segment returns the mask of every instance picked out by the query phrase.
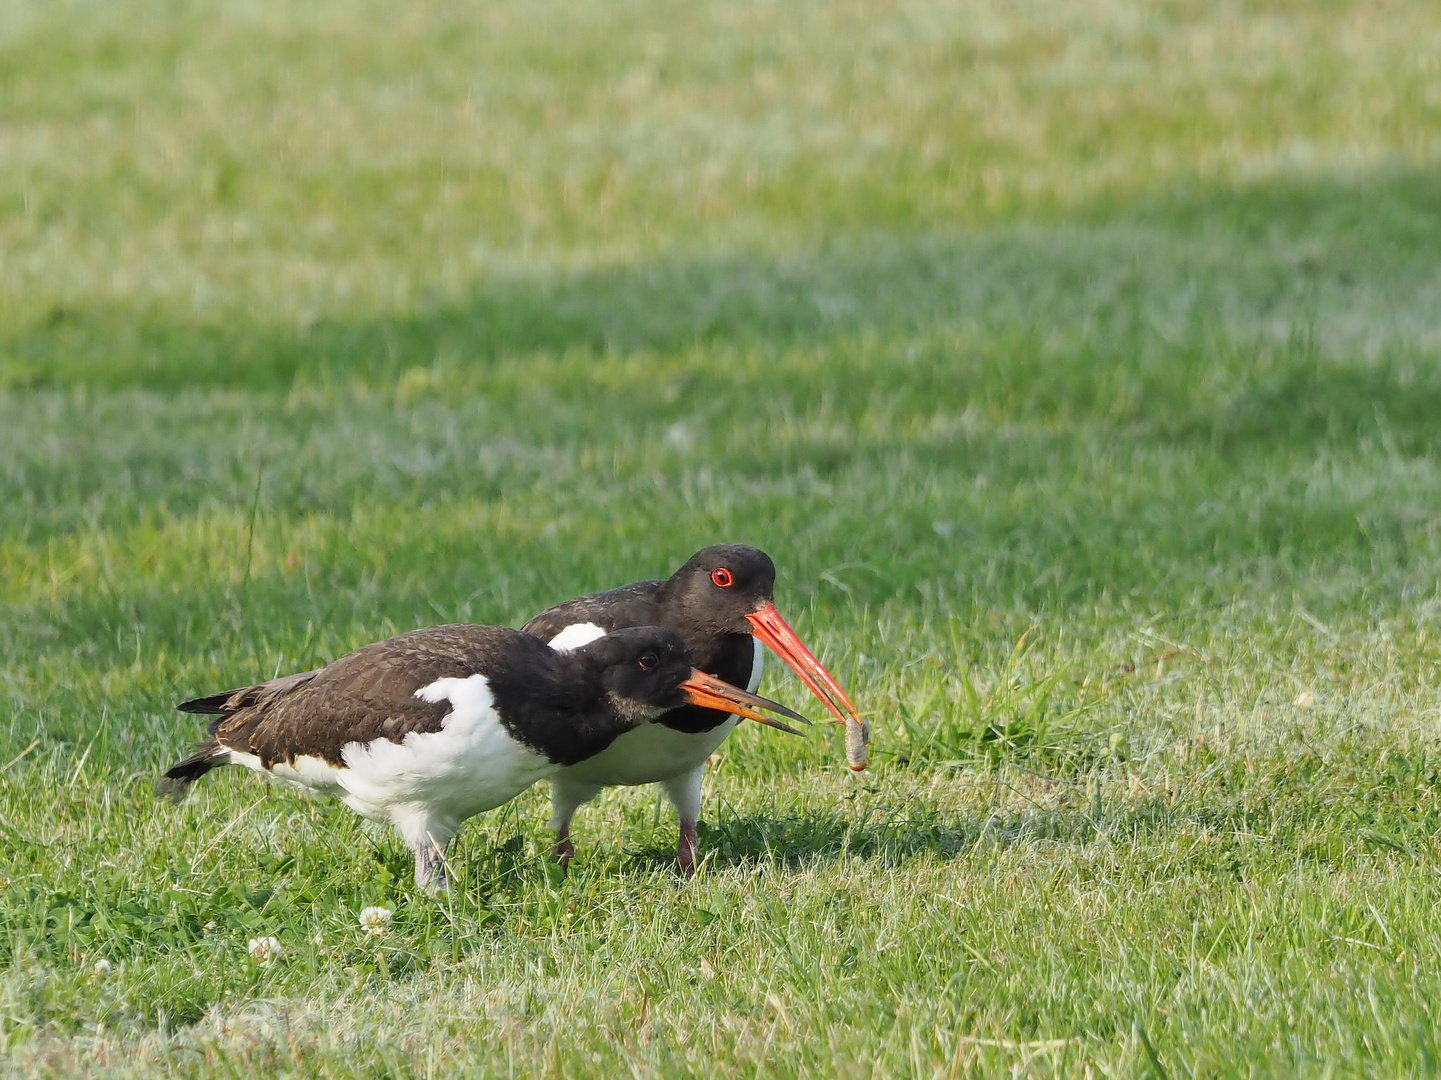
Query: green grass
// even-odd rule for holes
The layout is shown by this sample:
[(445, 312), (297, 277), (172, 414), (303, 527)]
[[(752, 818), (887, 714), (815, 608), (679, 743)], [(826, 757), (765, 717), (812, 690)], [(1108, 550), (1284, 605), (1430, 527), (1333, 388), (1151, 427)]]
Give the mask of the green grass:
[[(715, 4), (296, 5), (12, 2), (0, 12), (0, 1066), (18, 1075), (1092, 1076), (1397, 1076), (1441, 1073), (1441, 589), (1441, 19), (1423, 2)], [(719, 538), (760, 543), (780, 564), (779, 605), (874, 721), (873, 770), (852, 777), (831, 727), (803, 741), (742, 729), (708, 778), (701, 875), (674, 874), (674, 822), (649, 791), (610, 792), (577, 817), (580, 857), (563, 880), (549, 861), (544, 786), (466, 827), (455, 851), (460, 890), (440, 903), (414, 893), (402, 845), (338, 808), (222, 771), (179, 806), (155, 798), (153, 780), (198, 734), (176, 700), (324, 661), (391, 632), (454, 619), (515, 624), (558, 599), (669, 569)], [(397, 912), (384, 938), (363, 934), (356, 914), (372, 903)], [(797, 680), (773, 668), (763, 690), (809, 709)], [(245, 944), (268, 935), (286, 952), (262, 967)]]

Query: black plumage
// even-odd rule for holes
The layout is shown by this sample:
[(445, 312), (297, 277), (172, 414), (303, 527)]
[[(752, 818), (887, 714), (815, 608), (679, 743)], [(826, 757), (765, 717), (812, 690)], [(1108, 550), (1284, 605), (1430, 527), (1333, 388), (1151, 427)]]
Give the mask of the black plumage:
[[(564, 602), (532, 618), (523, 628), (561, 648), (594, 634), (609, 634), (624, 628), (652, 624), (672, 629), (685, 643), (699, 668), (728, 682), (755, 691), (761, 664), (757, 635), (784, 658), (838, 717), (855, 707), (775, 611), (773, 599), (776, 575), (774, 563), (766, 553), (748, 545), (725, 543), (701, 549), (667, 579), (638, 582)], [(670, 738), (657, 731), (630, 733), (596, 757), (562, 769), (551, 779), (558, 855), (570, 858), (569, 824), (575, 809), (607, 786), (661, 782), (676, 805), (680, 822), (679, 861), (687, 872), (693, 865), (703, 763), (733, 727), (733, 717), (719, 711), (687, 706), (664, 715), (657, 725), (685, 737)], [(823, 688), (834, 687), (834, 703)]]
[(163, 781), (178, 793), (214, 766), (237, 762), (319, 790), (333, 791), (361, 814), (393, 822), (417, 849), (417, 879), (431, 878), (448, 840), (463, 819), (503, 802), (557, 768), (595, 756), (619, 736), (697, 698), (730, 705), (745, 716), (772, 704), (731, 687), (701, 686), (685, 644), (671, 631), (650, 625), (607, 636), (573, 652), (557, 652), (529, 634), (503, 627), (448, 625), (413, 631), (357, 650), (320, 669), (182, 703), (183, 711), (217, 714), (205, 743), (166, 773)]

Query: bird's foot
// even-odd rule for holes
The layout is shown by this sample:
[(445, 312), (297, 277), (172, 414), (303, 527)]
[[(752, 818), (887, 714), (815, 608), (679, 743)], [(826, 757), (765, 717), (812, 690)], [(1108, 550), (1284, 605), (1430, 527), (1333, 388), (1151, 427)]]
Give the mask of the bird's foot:
[(427, 894), (438, 898), (451, 892), (451, 884), (444, 870), (440, 869), (435, 872), (422, 886)]
[(450, 891), (450, 885), (445, 864), (443, 851), (433, 842), (427, 840), (416, 846), (416, 881), (418, 886), (433, 897)]

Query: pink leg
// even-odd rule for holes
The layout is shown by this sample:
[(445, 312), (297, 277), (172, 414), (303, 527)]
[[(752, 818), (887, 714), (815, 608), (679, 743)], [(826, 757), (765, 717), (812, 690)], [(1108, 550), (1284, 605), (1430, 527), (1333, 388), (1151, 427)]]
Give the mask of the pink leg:
[(569, 822), (567, 821), (558, 827), (554, 853), (559, 860), (563, 870), (568, 869), (568, 865), (575, 852), (574, 846), (569, 838)]
[(696, 821), (695, 817), (683, 817), (680, 821), (679, 829), (678, 858), (682, 874), (687, 877), (693, 876), (698, 848)]
[(663, 782), (663, 786), (676, 809), (679, 822), (678, 862), (684, 876), (691, 877), (694, 873), (698, 849), (696, 824), (701, 806), (701, 794), (704, 765)]
[(551, 824), (557, 833), (554, 852), (563, 870), (567, 870), (570, 862), (576, 850), (570, 840), (570, 827), (575, 810), (601, 792), (601, 787), (569, 782), (559, 774), (551, 780), (552, 811)]

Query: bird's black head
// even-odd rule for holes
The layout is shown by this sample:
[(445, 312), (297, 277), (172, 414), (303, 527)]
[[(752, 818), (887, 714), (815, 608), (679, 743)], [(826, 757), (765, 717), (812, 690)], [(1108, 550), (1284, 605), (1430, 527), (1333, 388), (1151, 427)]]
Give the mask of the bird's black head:
[(611, 711), (633, 726), (655, 721), (671, 710), (687, 705), (716, 708), (798, 734), (794, 729), (756, 710), (765, 709), (808, 724), (805, 718), (783, 706), (726, 683), (695, 668), (689, 651), (676, 633), (662, 627), (651, 626), (620, 629), (579, 648), (572, 655), (593, 670)]
[(674, 573), (665, 586), (674, 608), (688, 626), (706, 633), (740, 634), (749, 635), (754, 631), (747, 617), (774, 600), (775, 566), (769, 556), (759, 549), (741, 544), (715, 544), (699, 551)]
[(768, 555), (756, 548), (737, 544), (719, 544), (700, 550), (663, 585), (670, 610), (666, 616), (667, 625), (679, 631), (697, 653), (703, 653), (715, 635), (751, 635), (779, 655), (842, 723), (861, 722), (853, 703), (839, 684), (779, 614), (774, 603), (775, 566)]
[(620, 714), (636, 723), (647, 722), (688, 702), (682, 684), (690, 677), (694, 666), (688, 649), (674, 632), (660, 627), (650, 626), (616, 630), (579, 649), (596, 668), (603, 693)]

